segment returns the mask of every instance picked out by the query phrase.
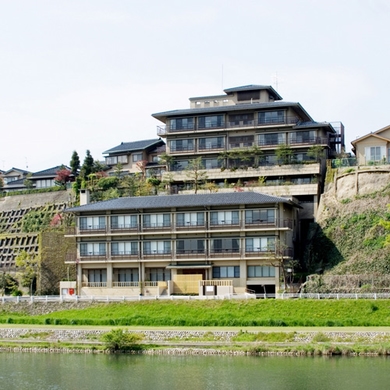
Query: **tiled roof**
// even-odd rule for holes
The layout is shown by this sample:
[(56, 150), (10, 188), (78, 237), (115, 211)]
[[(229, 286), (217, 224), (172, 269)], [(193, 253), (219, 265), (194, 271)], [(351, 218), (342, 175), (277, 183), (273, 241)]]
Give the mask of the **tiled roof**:
[(226, 106), (210, 107), (198, 108), (182, 109), (174, 110), (152, 114), (152, 116), (159, 120), (163, 122), (169, 117), (192, 115), (200, 114), (217, 113), (222, 113), (236, 111), (251, 111), (265, 109), (275, 109), (288, 107), (292, 107), (298, 110), (303, 117), (308, 121), (314, 121), (310, 116), (299, 103), (295, 102), (284, 102), (275, 101), (277, 102), (239, 104)]
[(62, 165), (59, 166), (58, 166), (50, 168), (40, 171), (32, 173), (31, 177), (33, 178), (42, 177), (54, 177), (57, 175), (57, 171), (61, 169), (61, 168), (65, 168), (69, 170), (70, 170), (70, 168), (66, 166)]
[(139, 150), (143, 150), (149, 147), (156, 147), (161, 145), (164, 144), (164, 140), (163, 142), (159, 137), (158, 139), (154, 139), (142, 140), (130, 142), (123, 142), (119, 145), (103, 152), (103, 154), (115, 153), (122, 152), (130, 152)]
[(232, 192), (230, 193), (196, 194), (184, 195), (147, 196), (139, 197), (128, 197), (118, 198), (67, 209), (66, 212), (100, 212), (118, 210), (159, 209), (177, 207), (194, 207), (223, 206), (247, 204), (267, 204), (284, 203), (300, 207), (287, 198), (273, 196), (255, 192)]
[(16, 171), (20, 173), (27, 174), (31, 172), (25, 170), (13, 167), (12, 168), (5, 172), (3, 173), (6, 175), (12, 172), (12, 171)]
[(266, 85), (256, 85), (250, 84), (252, 85), (248, 85), (231, 88), (226, 89), (223, 91), (227, 94), (234, 92), (248, 91), (257, 90), (267, 90), (271, 92), (278, 100), (282, 100), (282, 98), (272, 86)]

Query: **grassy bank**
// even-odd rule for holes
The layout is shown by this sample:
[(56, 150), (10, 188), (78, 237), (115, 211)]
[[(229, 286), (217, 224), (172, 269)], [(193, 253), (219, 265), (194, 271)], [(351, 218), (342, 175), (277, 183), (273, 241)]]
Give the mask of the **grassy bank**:
[(0, 323), (57, 325), (128, 326), (201, 326), (236, 327), (267, 326), (313, 327), (333, 327), (390, 326), (390, 301), (386, 300), (237, 300), (217, 301), (147, 301), (120, 303), (96, 304), (88, 308), (56, 311), (48, 314), (34, 315), (29, 315), (25, 312), (12, 312), (6, 307), (0, 307)]

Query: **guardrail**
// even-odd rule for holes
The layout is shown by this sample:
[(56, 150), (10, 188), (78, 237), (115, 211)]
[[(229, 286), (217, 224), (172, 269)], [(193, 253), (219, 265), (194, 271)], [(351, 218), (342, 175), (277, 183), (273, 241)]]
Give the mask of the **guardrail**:
[(279, 299), (337, 299), (335, 300), (344, 299), (390, 299), (390, 293), (366, 293), (362, 294), (348, 293), (328, 293), (324, 294), (310, 293), (284, 293), (276, 294), (264, 293), (258, 294), (248, 290), (245, 294), (231, 294), (207, 296), (190, 295), (186, 296), (180, 295), (150, 295), (128, 296), (67, 296), (19, 296), (15, 297), (11, 296), (1, 296), (0, 301), (2, 304), (9, 302), (17, 303), (24, 302), (35, 303), (42, 302), (40, 303), (55, 302), (59, 303), (66, 302), (114, 302), (152, 300), (201, 300), (220, 299), (224, 300), (229, 299)]

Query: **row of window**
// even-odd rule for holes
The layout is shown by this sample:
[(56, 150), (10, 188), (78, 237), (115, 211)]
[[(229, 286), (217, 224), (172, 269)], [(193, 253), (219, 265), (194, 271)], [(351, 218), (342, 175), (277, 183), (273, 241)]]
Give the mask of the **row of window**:
[[(138, 255), (142, 246), (143, 255), (162, 254), (171, 254), (173, 242), (166, 240), (153, 240), (140, 242), (136, 241), (116, 241), (110, 243), (111, 253), (112, 256), (119, 255)], [(268, 237), (249, 237), (245, 238), (245, 253), (260, 252), (275, 252), (275, 237), (270, 236)], [(214, 238), (210, 240), (210, 249), (212, 253), (238, 253), (240, 249), (240, 238)], [(176, 240), (176, 254), (185, 254), (204, 253), (208, 245), (207, 240), (201, 239), (185, 239), (181, 240)], [(80, 256), (105, 256), (107, 253), (107, 245), (103, 242), (98, 243), (83, 242), (79, 244)]]
[[(286, 113), (282, 110), (276, 110), (272, 111), (265, 111), (254, 114), (230, 114), (227, 119), (229, 126), (249, 125), (258, 124), (281, 124), (286, 122)], [(200, 116), (196, 118), (194, 117), (172, 118), (169, 122), (169, 126), (171, 130), (191, 130), (195, 129), (195, 121), (197, 118), (197, 128), (200, 129), (216, 128), (225, 127), (226, 122), (225, 115), (214, 115)]]
[[(121, 268), (113, 270), (113, 278), (114, 282), (126, 283), (127, 282), (139, 282), (139, 272), (138, 268)], [(213, 279), (228, 278), (240, 278), (240, 266), (216, 266), (212, 268), (212, 275)], [(254, 278), (275, 277), (275, 267), (271, 266), (247, 266), (247, 278)], [(145, 271), (146, 280), (151, 281), (166, 281), (171, 280), (171, 273), (169, 269), (161, 268), (146, 268)], [(107, 282), (107, 269), (91, 269), (87, 271), (88, 282), (93, 283), (103, 283)]]
[[(245, 224), (251, 224), (264, 223), (271, 224), (275, 223), (275, 209), (259, 209), (257, 210), (245, 210)], [(240, 221), (240, 213), (237, 209), (230, 211), (213, 211), (209, 212), (210, 224), (215, 225), (237, 225)], [(187, 213), (177, 213), (174, 215), (176, 219), (176, 226), (180, 227), (189, 226), (204, 226), (207, 216), (205, 212), (191, 212)], [(141, 217), (143, 228), (164, 227), (171, 227), (171, 213), (160, 213), (158, 214), (145, 214)], [(138, 228), (140, 220), (140, 215), (114, 215), (110, 217), (111, 229), (125, 229)], [(79, 226), (81, 230), (100, 230), (106, 228), (106, 217), (102, 216), (91, 216), (87, 217), (79, 217)]]
[[(262, 146), (286, 144), (286, 133), (268, 133), (266, 134), (257, 134), (257, 144)], [(214, 137), (198, 138), (198, 150), (209, 150), (225, 148), (225, 137), (219, 136), (221, 137)], [(313, 143), (316, 139), (316, 133), (315, 129), (310, 131), (303, 131), (291, 133), (288, 134), (288, 143), (292, 144), (303, 143)], [(169, 141), (170, 150), (171, 152), (180, 151), (194, 151), (195, 139), (177, 139)], [(250, 136), (241, 136), (229, 137), (228, 142), (230, 147), (253, 146), (254, 140), (254, 135)]]

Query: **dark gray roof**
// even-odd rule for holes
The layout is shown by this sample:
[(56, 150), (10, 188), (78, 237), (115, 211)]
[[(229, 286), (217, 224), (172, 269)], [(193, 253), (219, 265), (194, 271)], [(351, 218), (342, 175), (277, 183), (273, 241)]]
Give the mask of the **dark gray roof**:
[(156, 209), (178, 207), (224, 206), (246, 204), (269, 204), (282, 203), (289, 204), (295, 207), (300, 207), (287, 198), (273, 196), (255, 192), (232, 192), (230, 193), (196, 194), (184, 195), (147, 196), (139, 197), (128, 197), (118, 198), (67, 209), (64, 211), (77, 213), (82, 212), (100, 212), (118, 210)]
[(281, 108), (292, 107), (298, 111), (305, 121), (314, 121), (310, 116), (299, 103), (295, 102), (284, 102), (275, 101), (277, 102), (239, 104), (235, 105), (225, 106), (212, 107), (198, 108), (182, 109), (174, 110), (152, 114), (153, 117), (165, 123), (166, 119), (169, 117), (185, 116), (202, 114), (204, 115), (212, 113), (226, 113), (234, 111), (250, 111), (266, 109), (275, 109)]
[(326, 122), (306, 121), (308, 122), (299, 122), (295, 127), (294, 125), (294, 129), (305, 129), (323, 127), (328, 127), (331, 132), (336, 132), (336, 131), (330, 123)]
[(247, 91), (258, 90), (267, 90), (278, 100), (282, 100), (282, 98), (278, 93), (272, 86), (266, 85), (256, 85), (250, 84), (252, 85), (248, 85), (231, 88), (226, 89), (223, 91), (227, 94), (235, 92)]
[(32, 173), (31, 178), (44, 177), (53, 177), (53, 178), (57, 175), (57, 171), (63, 168), (70, 170), (70, 168), (64, 165), (59, 165), (61, 166), (58, 166), (50, 168), (37, 172)]
[(121, 144), (106, 151), (102, 153), (105, 154), (116, 153), (123, 152), (130, 152), (134, 151), (143, 150), (150, 147), (156, 147), (161, 145), (165, 143), (160, 139), (162, 138), (157, 138), (159, 139), (154, 139), (142, 140), (130, 142), (122, 142)]

